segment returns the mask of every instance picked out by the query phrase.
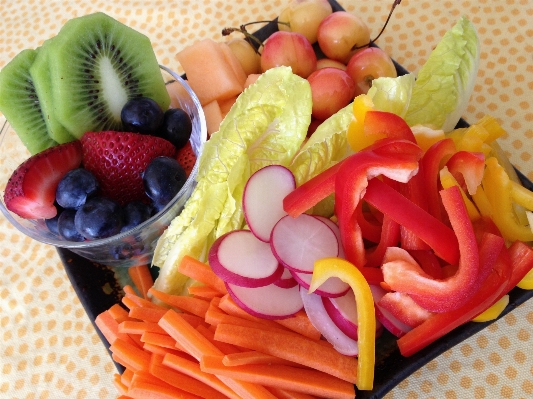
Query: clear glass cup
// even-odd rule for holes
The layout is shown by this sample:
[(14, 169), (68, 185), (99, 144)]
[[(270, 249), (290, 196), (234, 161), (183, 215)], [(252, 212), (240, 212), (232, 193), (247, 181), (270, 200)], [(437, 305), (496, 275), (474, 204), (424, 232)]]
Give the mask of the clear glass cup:
[[(49, 231), (43, 220), (29, 220), (22, 218), (6, 209), (3, 198), (7, 181), (15, 169), (30, 156), (28, 152), (7, 121), (0, 129), (0, 209), (9, 222), (25, 235), (43, 243), (67, 249), (92, 261), (110, 266), (127, 267), (150, 263), (158, 239), (174, 218), (180, 213), (191, 194), (196, 184), (196, 177), (198, 173), (198, 160), (185, 184), (176, 196), (169, 202), (165, 208), (148, 220), (129, 231), (108, 238), (81, 242), (70, 242)], [(190, 141), (195, 154), (199, 157), (207, 137), (206, 120), (200, 102), (185, 80), (166, 67), (160, 66), (163, 77), (166, 83), (179, 82), (180, 86), (172, 100), (171, 106), (179, 107), (187, 111), (192, 121), (193, 128)]]

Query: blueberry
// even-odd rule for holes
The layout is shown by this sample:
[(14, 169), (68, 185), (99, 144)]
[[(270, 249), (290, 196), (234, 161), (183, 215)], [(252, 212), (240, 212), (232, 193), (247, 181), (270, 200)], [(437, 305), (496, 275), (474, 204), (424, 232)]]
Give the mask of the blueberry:
[(75, 227), (84, 237), (90, 240), (109, 237), (119, 233), (121, 229), (123, 221), (122, 214), (122, 210), (116, 201), (100, 196), (96, 196), (89, 199), (85, 204), (80, 207), (76, 213), (75, 220)]
[(178, 149), (182, 148), (190, 139), (192, 132), (192, 124), (191, 119), (187, 112), (182, 109), (176, 108), (172, 108), (165, 111), (163, 121), (157, 135), (169, 141)]
[(134, 132), (144, 134), (155, 134), (163, 121), (163, 112), (159, 105), (152, 99), (145, 97), (138, 97), (129, 100), (124, 106), (121, 111), (121, 118), (124, 130), (130, 132)]
[(68, 209), (77, 209), (85, 203), (88, 198), (96, 193), (99, 187), (98, 182), (94, 175), (86, 169), (78, 168), (70, 171), (62, 178), (57, 187), (56, 192), (56, 202), (62, 207)]
[(155, 158), (150, 163), (145, 170), (143, 174), (143, 182), (146, 194), (156, 205), (156, 207), (164, 206), (172, 200), (182, 187), (186, 181), (187, 177), (183, 168), (178, 161), (173, 158), (161, 156)]
[(126, 204), (123, 208), (123, 225), (120, 232), (124, 232), (132, 229), (150, 218), (152, 213), (152, 206), (151, 206), (140, 201), (133, 201)]
[(58, 224), (59, 217), (62, 212), (64, 209), (55, 202), (54, 204), (57, 210), (57, 213), (55, 217), (49, 219), (45, 219), (44, 221), (49, 231), (57, 235), (59, 235)]
[(78, 211), (71, 209), (65, 209), (60, 213), (57, 223), (57, 228), (60, 236), (65, 240), (70, 241), (81, 242), (85, 240), (84, 236), (79, 233), (75, 226), (75, 216)]

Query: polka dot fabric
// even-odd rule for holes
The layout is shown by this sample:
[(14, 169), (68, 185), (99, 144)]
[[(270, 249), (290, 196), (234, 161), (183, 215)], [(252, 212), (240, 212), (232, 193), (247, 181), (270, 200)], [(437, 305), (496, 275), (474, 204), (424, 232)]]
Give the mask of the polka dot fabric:
[[(8, 399), (105, 399), (118, 397), (112, 381), (114, 366), (71, 286), (55, 250), (25, 237), (10, 225), (4, 217), (0, 218), (0, 397)], [(514, 164), (533, 181), (533, 107), (530, 94), (533, 88), (533, 29), (528, 22), (533, 16), (533, 4), (527, 0), (426, 1), (403, 0), (395, 12), (387, 29), (377, 43), (412, 73), (418, 70), (442, 35), (463, 14), (468, 16), (477, 27), (482, 47), (479, 73), (465, 118), (472, 123), (488, 113), (496, 117), (508, 132), (499, 142)], [(179, 71), (174, 54), (185, 46), (203, 38), (223, 39), (220, 29), (256, 20), (271, 19), (277, 16), (289, 0), (202, 0), (173, 2), (163, 1), (49, 1), (29, 0), (22, 2), (6, 0), (0, 8), (0, 69), (22, 49), (35, 48), (54, 35), (68, 19), (97, 11), (103, 11), (150, 37), (159, 62)], [(446, 352), (403, 381), (387, 395), (387, 399), (414, 398), (531, 398), (533, 394), (533, 356), (530, 349), (533, 342), (533, 304), (526, 303), (494, 324)], [(346, 10), (364, 17), (374, 34), (378, 32), (388, 13), (392, 1), (345, 0), (340, 2)], [(5, 168), (0, 167), (1, 179), (7, 179)]]

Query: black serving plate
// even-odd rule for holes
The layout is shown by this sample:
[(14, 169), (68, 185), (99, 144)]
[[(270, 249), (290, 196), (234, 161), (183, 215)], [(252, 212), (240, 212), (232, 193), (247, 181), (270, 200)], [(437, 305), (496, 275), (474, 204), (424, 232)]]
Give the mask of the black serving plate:
[[(376, 342), (376, 365), (373, 391), (357, 391), (357, 399), (375, 399), (382, 398), (399, 383), (429, 362), (449, 349), (485, 328), (494, 321), (480, 323), (469, 322), (457, 328), (432, 344), (410, 357), (404, 357), (400, 354), (396, 341), (396, 337), (386, 331), (382, 335)], [(119, 303), (124, 294), (122, 287), (129, 283), (126, 269), (115, 269), (92, 262), (65, 249), (58, 248), (58, 252), (73, 287), (80, 301), (93, 324), (97, 315), (108, 309), (113, 305)], [(515, 288), (509, 294), (510, 300), (508, 305), (499, 318), (510, 312), (533, 296), (533, 290), (529, 291)], [(264, 40), (277, 30), (276, 22), (271, 22), (253, 34), (261, 40)], [(524, 187), (533, 191), (533, 183), (526, 178), (523, 174), (516, 171)], [(335, 0), (329, 0), (335, 12), (344, 10)], [(395, 63), (399, 75), (408, 73), (400, 64)], [(109, 344), (95, 325), (96, 330), (105, 345), (109, 350)], [(461, 120), (457, 127), (468, 127), (467, 121)], [(158, 270), (156, 266), (152, 270), (154, 278), (157, 274)], [(122, 365), (116, 364), (119, 371), (123, 371)], [(317, 53), (319, 57), (323, 56), (317, 47)]]

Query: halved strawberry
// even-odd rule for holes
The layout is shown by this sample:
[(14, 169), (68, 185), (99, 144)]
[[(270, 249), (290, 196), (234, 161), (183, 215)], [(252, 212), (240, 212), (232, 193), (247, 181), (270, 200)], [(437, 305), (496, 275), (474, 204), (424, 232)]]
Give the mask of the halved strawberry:
[(158, 156), (174, 157), (176, 148), (168, 141), (158, 137), (136, 133), (109, 131), (101, 132), (86, 132), (81, 139), (83, 151), (83, 164), (85, 168), (94, 174), (100, 184), (101, 194), (110, 198), (122, 204), (135, 200), (149, 201), (145, 193), (142, 178), (142, 174), (150, 162)]
[(7, 209), (26, 219), (47, 219), (56, 216), (57, 210), (54, 204), (57, 185), (61, 179), (67, 172), (80, 166), (82, 157), (82, 148), (79, 140), (52, 147), (31, 157), (20, 165), (14, 172), (8, 182), (4, 194), (4, 201)]
[(188, 178), (193, 168), (197, 158), (192, 148), (190, 140), (186, 145), (177, 151), (176, 155), (176, 159), (184, 169)]

